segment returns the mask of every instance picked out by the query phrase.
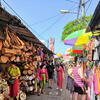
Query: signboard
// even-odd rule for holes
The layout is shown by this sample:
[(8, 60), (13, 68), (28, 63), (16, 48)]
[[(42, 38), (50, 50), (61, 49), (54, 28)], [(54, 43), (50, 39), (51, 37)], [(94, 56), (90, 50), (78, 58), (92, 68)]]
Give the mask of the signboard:
[(54, 51), (54, 38), (50, 38), (49, 50), (50, 49), (53, 53)]

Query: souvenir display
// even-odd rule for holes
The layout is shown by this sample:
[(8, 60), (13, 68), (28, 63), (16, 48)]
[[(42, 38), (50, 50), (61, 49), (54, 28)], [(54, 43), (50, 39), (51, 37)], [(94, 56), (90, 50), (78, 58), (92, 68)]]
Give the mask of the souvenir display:
[(8, 96), (9, 94), (9, 87), (7, 83), (7, 81), (3, 80), (5, 79), (0, 78), (0, 94), (3, 94), (3, 96)]

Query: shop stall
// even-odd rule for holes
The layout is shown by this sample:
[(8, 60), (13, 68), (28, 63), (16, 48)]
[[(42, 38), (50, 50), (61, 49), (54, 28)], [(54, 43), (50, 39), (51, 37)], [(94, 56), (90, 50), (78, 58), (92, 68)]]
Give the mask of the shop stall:
[(89, 83), (88, 90), (88, 100), (94, 99), (95, 100), (99, 100), (100, 98), (100, 0), (96, 8), (92, 18), (87, 28), (86, 32), (90, 32), (91, 31), (94, 36), (92, 37), (88, 45), (88, 60), (89, 58), (88, 65), (86, 65), (90, 68), (89, 75), (89, 81), (88, 85)]
[(37, 84), (36, 77), (37, 72), (39, 67), (39, 63), (45, 60), (50, 60), (48, 59), (52, 58), (53, 54), (50, 50), (35, 37), (35, 35), (28, 30), (25, 25), (22, 24), (20, 20), (16, 17), (8, 13), (7, 11), (0, 7), (0, 43), (0, 77), (0, 98), (5, 98), (7, 95), (9, 98), (9, 87), (7, 83), (8, 77), (7, 79), (7, 74), (8, 68), (12, 62), (17, 66), (18, 66), (21, 72), (21, 76), (19, 80), (19, 94), (21, 97), (25, 97), (25, 93), (31, 93), (33, 94), (37, 87), (36, 84)]

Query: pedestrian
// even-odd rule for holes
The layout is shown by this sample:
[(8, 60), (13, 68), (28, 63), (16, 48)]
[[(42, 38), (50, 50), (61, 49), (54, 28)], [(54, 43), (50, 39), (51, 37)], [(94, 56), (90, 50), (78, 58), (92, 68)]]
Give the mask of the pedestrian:
[(63, 88), (63, 84), (64, 72), (63, 65), (61, 64), (60, 64), (57, 69), (57, 85), (60, 90), (61, 92)]
[(54, 67), (52, 62), (49, 62), (47, 65), (48, 77), (48, 88), (52, 89), (53, 85), (53, 79)]
[(45, 63), (44, 65), (43, 63), (40, 67), (39, 72), (38, 70), (37, 78), (39, 78), (39, 90), (38, 95), (40, 96), (42, 92), (44, 95), (44, 90), (46, 82), (46, 79), (48, 82), (48, 73), (46, 67)]
[(75, 96), (75, 100), (79, 100), (79, 95), (82, 95), (82, 100), (86, 100), (86, 92), (84, 86), (85, 88), (84, 82), (82, 81), (86, 81), (86, 79), (83, 75), (82, 68), (82, 63), (79, 61), (78, 61), (76, 66), (72, 69), (72, 71), (74, 78), (74, 91), (76, 95)]
[(12, 64), (11, 65), (8, 69), (8, 76), (9, 80), (8, 81), (10, 90), (10, 94), (9, 94), (12, 99), (12, 100), (17, 99), (18, 93), (18, 79), (20, 75), (20, 70), (16, 65)]
[(57, 83), (57, 70), (55, 65), (54, 70), (53, 76), (54, 82), (55, 83)]
[(68, 66), (68, 70), (67, 74), (68, 72), (67, 81), (66, 90), (67, 88), (70, 92), (70, 100), (73, 100), (74, 88), (74, 77), (72, 73), (72, 69), (74, 66), (74, 64), (69, 64)]

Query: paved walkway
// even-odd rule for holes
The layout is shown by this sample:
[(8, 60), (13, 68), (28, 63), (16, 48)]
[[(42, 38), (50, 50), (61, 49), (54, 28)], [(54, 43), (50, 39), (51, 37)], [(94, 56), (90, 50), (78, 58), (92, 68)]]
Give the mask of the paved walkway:
[(58, 90), (56, 90), (57, 87), (55, 83), (53, 85), (53, 89), (48, 89), (46, 85), (46, 88), (45, 93), (40, 96), (34, 95), (27, 96), (27, 100), (69, 100), (69, 93), (66, 89), (66, 76), (64, 80), (64, 84), (63, 91), (62, 92)]

